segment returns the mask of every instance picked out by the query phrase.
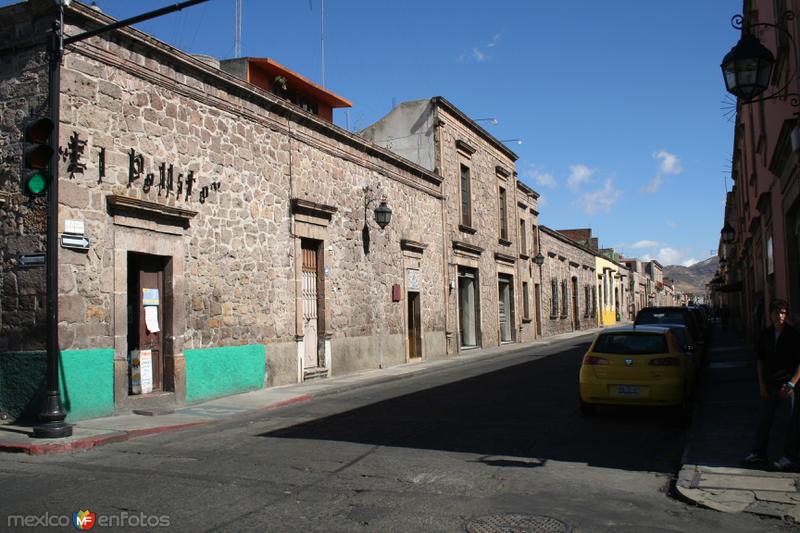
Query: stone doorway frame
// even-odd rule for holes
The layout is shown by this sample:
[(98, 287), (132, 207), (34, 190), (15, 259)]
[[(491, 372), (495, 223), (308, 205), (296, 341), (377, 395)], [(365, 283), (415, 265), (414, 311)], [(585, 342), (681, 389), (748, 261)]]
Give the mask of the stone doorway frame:
[(132, 408), (132, 401), (128, 393), (128, 254), (130, 252), (165, 257), (164, 280), (164, 298), (168, 305), (164, 318), (164, 389), (173, 393), (177, 404), (185, 404), (186, 392), (186, 368), (184, 356), (185, 333), (186, 327), (184, 261), (185, 253), (184, 234), (196, 212), (123, 196), (109, 195), (107, 199), (109, 211), (113, 218), (114, 236), (114, 397), (115, 410), (122, 411)]

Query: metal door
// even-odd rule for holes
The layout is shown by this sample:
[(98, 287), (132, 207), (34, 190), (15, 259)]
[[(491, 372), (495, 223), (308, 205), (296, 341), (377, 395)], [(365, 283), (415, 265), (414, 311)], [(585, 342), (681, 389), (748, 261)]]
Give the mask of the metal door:
[(302, 247), (303, 260), (302, 273), (302, 311), (304, 358), (304, 368), (313, 368), (318, 366), (318, 311), (317, 288), (318, 284), (317, 253), (317, 246), (311, 243), (303, 242)]

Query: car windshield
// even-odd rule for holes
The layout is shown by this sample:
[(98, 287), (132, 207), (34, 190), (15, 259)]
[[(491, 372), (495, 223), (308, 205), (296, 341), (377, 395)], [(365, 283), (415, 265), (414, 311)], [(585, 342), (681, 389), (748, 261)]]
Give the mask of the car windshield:
[(649, 312), (641, 311), (636, 319), (636, 324), (686, 324), (686, 321), (684, 313), (667, 311), (661, 312)]
[(668, 352), (666, 337), (662, 334), (652, 334), (630, 333), (614, 333), (604, 334), (599, 337), (594, 348), (594, 352), (611, 354), (636, 355), (658, 354)]

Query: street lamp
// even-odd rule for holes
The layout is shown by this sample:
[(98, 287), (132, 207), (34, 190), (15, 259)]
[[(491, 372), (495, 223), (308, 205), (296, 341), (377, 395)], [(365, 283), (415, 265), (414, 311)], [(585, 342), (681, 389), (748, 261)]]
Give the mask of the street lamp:
[(735, 236), (735, 230), (730, 224), (726, 223), (722, 229), (720, 233), (721, 233), (721, 237), (724, 242), (729, 244), (734, 242)]
[(392, 212), (391, 208), (388, 206), (386, 200), (380, 202), (380, 204), (374, 211), (375, 220), (379, 227), (383, 229), (389, 224), (391, 220)]
[(757, 98), (769, 88), (772, 72), (776, 61), (774, 55), (751, 33), (754, 28), (761, 27), (773, 28), (783, 33), (791, 42), (797, 58), (797, 46), (792, 36), (784, 27), (785, 23), (794, 19), (795, 14), (791, 11), (786, 11), (778, 20), (778, 24), (762, 23), (754, 23), (744, 27), (742, 15), (735, 15), (731, 20), (731, 25), (736, 29), (742, 30), (743, 34), (739, 41), (724, 57), (721, 66), (727, 91), (747, 103), (759, 102), (780, 96), (784, 97), (790, 96), (792, 105), (796, 107), (800, 106), (800, 94), (784, 92), (792, 81), (792, 76), (787, 76), (786, 84), (768, 96)]
[(533, 259), (534, 263), (538, 265), (538, 266), (542, 266), (544, 262), (545, 259), (543, 255), (542, 255), (540, 251)]
[(724, 57), (721, 66), (727, 91), (746, 102), (750, 101), (762, 93), (768, 88), (775, 59), (772, 53), (752, 34), (747, 33), (743, 35), (734, 48)]

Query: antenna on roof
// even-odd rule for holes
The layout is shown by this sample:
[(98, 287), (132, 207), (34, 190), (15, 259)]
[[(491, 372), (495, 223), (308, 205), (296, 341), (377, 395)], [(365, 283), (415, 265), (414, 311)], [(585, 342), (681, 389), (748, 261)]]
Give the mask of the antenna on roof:
[(325, 65), (324, 42), (324, 0), (320, 0), (321, 8), (320, 36), (321, 56), (321, 84), (324, 88), (325, 84)]
[(241, 42), (242, 20), (242, 0), (235, 0), (235, 20), (234, 43), (234, 54), (235, 58), (241, 58)]

